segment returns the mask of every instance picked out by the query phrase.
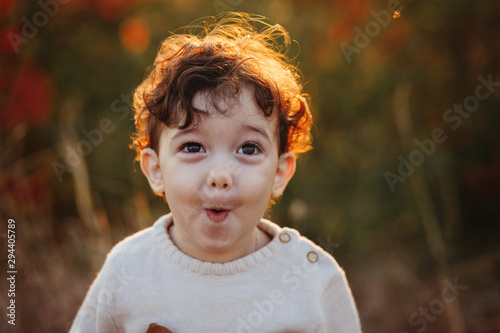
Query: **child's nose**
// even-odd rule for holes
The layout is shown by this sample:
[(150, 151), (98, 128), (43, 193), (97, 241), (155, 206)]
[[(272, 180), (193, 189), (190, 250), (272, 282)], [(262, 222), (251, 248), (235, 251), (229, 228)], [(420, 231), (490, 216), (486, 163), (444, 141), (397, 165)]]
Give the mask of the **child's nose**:
[(222, 170), (218, 171), (214, 172), (214, 171), (210, 172), (209, 176), (207, 180), (207, 184), (210, 188), (223, 190), (229, 190), (232, 186), (232, 178), (228, 171)]

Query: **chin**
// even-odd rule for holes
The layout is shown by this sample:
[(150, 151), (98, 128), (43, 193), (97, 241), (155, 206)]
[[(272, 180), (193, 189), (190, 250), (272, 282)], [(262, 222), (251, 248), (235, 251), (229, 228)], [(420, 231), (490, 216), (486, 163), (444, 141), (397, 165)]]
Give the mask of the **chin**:
[(231, 238), (227, 233), (219, 234), (212, 233), (209, 235), (202, 235), (199, 244), (204, 248), (210, 251), (218, 252), (220, 251), (224, 251), (230, 248), (237, 240)]

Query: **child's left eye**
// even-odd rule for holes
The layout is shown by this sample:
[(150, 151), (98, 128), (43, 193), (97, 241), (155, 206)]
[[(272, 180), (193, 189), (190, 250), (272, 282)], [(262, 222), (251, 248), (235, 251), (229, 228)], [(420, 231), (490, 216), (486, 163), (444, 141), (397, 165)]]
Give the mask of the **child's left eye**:
[(201, 144), (194, 142), (190, 142), (183, 145), (182, 145), (180, 150), (187, 153), (198, 153), (205, 152), (205, 151)]
[(241, 146), (238, 150), (238, 153), (242, 153), (246, 155), (254, 155), (259, 153), (262, 152), (262, 149), (258, 144), (254, 143), (245, 143), (245, 144)]

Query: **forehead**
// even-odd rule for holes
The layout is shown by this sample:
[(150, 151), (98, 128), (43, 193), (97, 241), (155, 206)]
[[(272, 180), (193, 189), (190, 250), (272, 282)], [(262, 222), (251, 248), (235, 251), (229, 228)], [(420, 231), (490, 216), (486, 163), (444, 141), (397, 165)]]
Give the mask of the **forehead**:
[(257, 139), (260, 134), (263, 142), (268, 142), (272, 146), (279, 150), (280, 140), (278, 128), (278, 117), (275, 111), (268, 118), (259, 107), (254, 96), (253, 89), (244, 86), (239, 89), (237, 94), (233, 93), (227, 94), (221, 97), (214, 95), (208, 91), (202, 91), (195, 94), (191, 104), (195, 108), (204, 112), (199, 114), (199, 118), (194, 120), (188, 127), (182, 129), (181, 125), (185, 123), (186, 118), (180, 120), (178, 126), (165, 126), (159, 136), (159, 145), (168, 144), (177, 144), (181, 141), (188, 140), (199, 140), (195, 136), (201, 136), (219, 143), (230, 143), (234, 140), (248, 140), (250, 135)]
[(215, 93), (208, 91), (200, 91), (193, 96), (192, 106), (207, 113), (201, 116), (198, 124), (191, 125), (194, 127), (201, 126), (205, 123), (214, 121), (221, 119), (236, 123), (242, 123), (245, 125), (257, 125), (269, 131), (270, 136), (275, 136), (277, 129), (277, 117), (274, 112), (271, 116), (266, 117), (256, 102), (253, 90), (249, 85), (241, 85), (236, 95), (233, 90), (230, 92), (222, 90)]

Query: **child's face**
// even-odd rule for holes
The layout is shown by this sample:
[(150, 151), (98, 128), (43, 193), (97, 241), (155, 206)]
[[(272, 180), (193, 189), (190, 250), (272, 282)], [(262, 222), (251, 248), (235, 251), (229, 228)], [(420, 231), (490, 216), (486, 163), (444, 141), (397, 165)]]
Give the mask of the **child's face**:
[(198, 93), (192, 102), (195, 107), (209, 112), (209, 116), (203, 117), (198, 125), (183, 130), (176, 128), (166, 128), (160, 136), (158, 154), (149, 148), (144, 151), (141, 160), (141, 166), (155, 192), (164, 192), (173, 216), (174, 224), (172, 236), (177, 246), (188, 255), (205, 261), (224, 262), (234, 260), (252, 252), (255, 247), (255, 228), (265, 211), (271, 197), (280, 195), (295, 171), (295, 158), (290, 152), (279, 156), (278, 151), (279, 142), (276, 117), (265, 118), (254, 100), (252, 89), (243, 86), (237, 98), (226, 103), (222, 100), (218, 106), (229, 111), (225, 114), (218, 113), (210, 104), (206, 94)]

